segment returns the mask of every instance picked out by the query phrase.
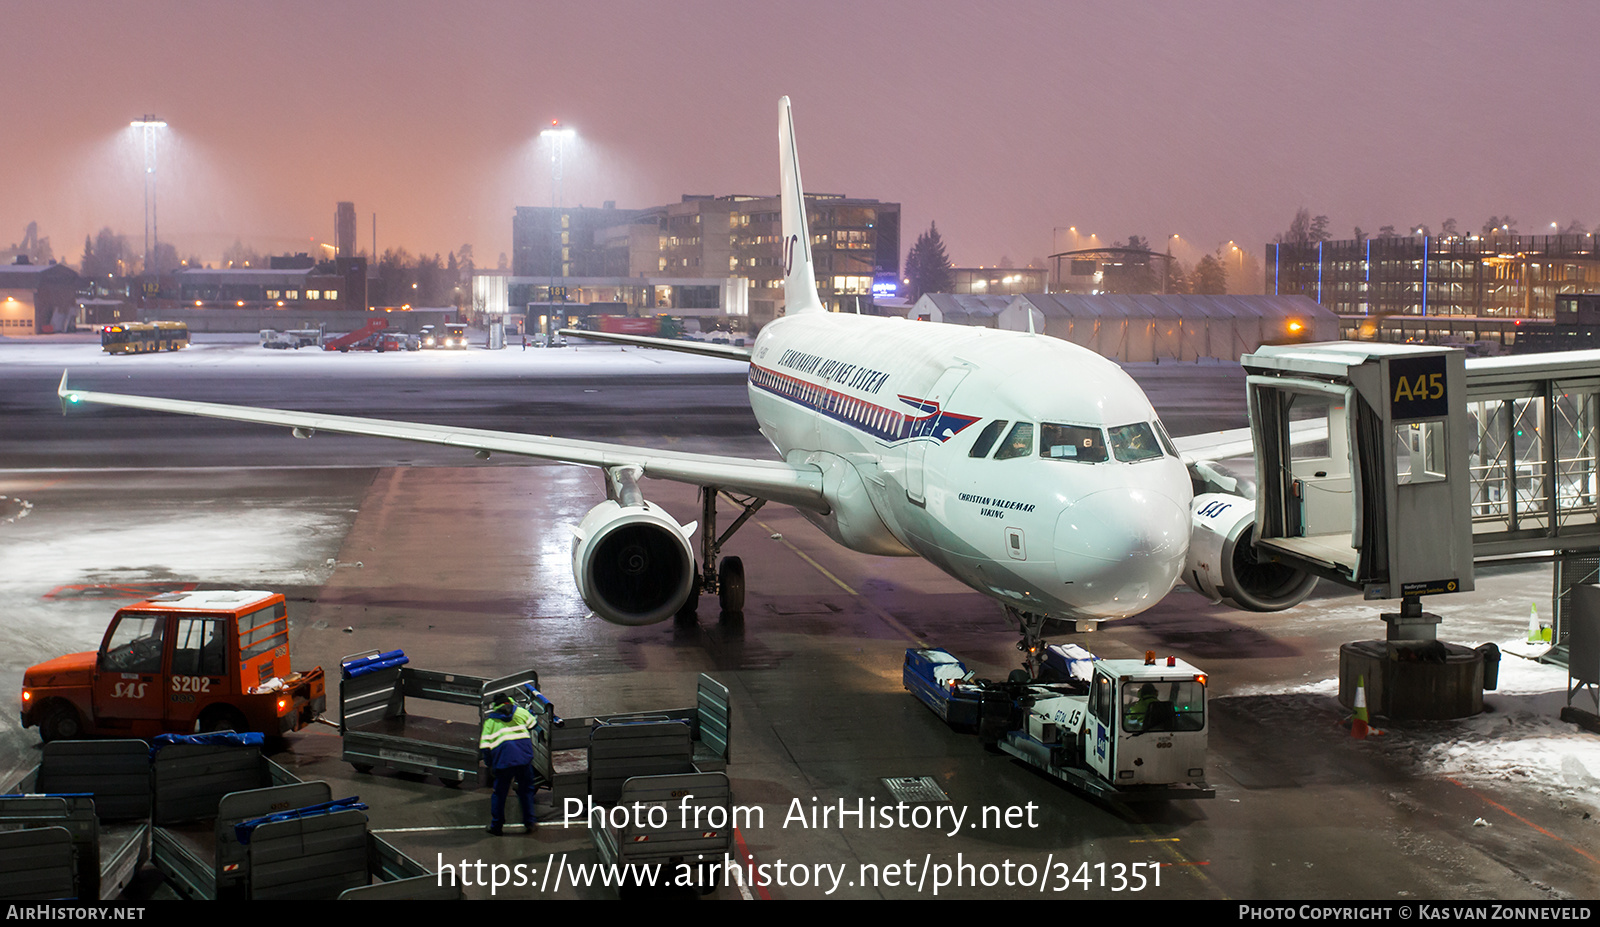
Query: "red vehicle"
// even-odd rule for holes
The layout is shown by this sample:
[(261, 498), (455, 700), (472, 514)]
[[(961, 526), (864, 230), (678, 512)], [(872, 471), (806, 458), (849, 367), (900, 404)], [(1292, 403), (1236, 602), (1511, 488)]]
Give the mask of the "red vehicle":
[(99, 652), (72, 653), (31, 667), (25, 672), (21, 696), (23, 727), (39, 726), (43, 741), (102, 735), (143, 738), (165, 733), (223, 730), (281, 735), (311, 724), (326, 706), (324, 673), (320, 667), (298, 672), (291, 669), (285, 596), (263, 591), (195, 591), (161, 595), (119, 610), (106, 630)]
[(383, 350), (383, 334), (389, 327), (388, 319), (374, 318), (361, 328), (341, 336), (326, 339), (323, 346), (325, 350), (347, 352), (351, 350)]
[(659, 319), (654, 317), (646, 318), (639, 318), (623, 316), (607, 315), (599, 317), (599, 331), (609, 333), (627, 334), (647, 336), (653, 336), (659, 334), (660, 324)]

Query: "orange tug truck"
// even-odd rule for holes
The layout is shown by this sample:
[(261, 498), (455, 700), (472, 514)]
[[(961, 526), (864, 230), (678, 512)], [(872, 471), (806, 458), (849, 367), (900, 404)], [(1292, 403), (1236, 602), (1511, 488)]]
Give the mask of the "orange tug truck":
[(281, 594), (258, 591), (194, 591), (159, 595), (119, 610), (107, 628), (99, 651), (70, 654), (33, 666), (25, 672), (21, 697), (22, 726), (38, 726), (45, 742), (99, 735), (146, 738), (163, 733), (187, 733), (229, 730), (276, 737), (312, 724), (327, 705), (322, 667), (296, 672), (290, 668), (286, 598)]

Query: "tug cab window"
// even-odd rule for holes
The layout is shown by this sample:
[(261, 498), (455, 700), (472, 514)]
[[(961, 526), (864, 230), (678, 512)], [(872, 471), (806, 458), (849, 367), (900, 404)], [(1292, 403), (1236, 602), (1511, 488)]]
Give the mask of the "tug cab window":
[(1048, 423), (1043, 423), (1040, 428), (1042, 437), (1039, 455), (1045, 458), (1090, 463), (1098, 463), (1108, 460), (1104, 434), (1099, 428)]
[(116, 627), (99, 658), (99, 668), (103, 671), (131, 673), (159, 673), (162, 667), (164, 634), (168, 616), (128, 614), (118, 617)]
[(1204, 688), (1198, 681), (1164, 681), (1159, 683), (1147, 682), (1140, 685), (1125, 684), (1122, 695), (1123, 730), (1131, 733), (1163, 731), (1198, 731), (1205, 727), (1204, 703)]

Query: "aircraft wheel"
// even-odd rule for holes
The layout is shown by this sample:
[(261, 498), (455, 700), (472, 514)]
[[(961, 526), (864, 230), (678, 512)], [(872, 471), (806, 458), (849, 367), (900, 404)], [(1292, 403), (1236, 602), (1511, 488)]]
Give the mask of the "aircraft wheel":
[(722, 561), (719, 571), (719, 596), (721, 609), (725, 612), (743, 613), (745, 601), (745, 577), (741, 559), (737, 557), (726, 557)]

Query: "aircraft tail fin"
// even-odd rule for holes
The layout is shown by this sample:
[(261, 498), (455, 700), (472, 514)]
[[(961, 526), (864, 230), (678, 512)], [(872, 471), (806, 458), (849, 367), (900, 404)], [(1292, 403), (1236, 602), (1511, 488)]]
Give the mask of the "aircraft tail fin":
[(803, 312), (824, 311), (816, 290), (812, 252), (789, 97), (785, 96), (780, 101), (779, 136), (780, 144), (781, 179), (780, 185), (782, 244), (785, 273), (785, 315), (794, 315)]

